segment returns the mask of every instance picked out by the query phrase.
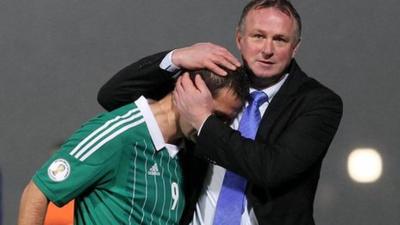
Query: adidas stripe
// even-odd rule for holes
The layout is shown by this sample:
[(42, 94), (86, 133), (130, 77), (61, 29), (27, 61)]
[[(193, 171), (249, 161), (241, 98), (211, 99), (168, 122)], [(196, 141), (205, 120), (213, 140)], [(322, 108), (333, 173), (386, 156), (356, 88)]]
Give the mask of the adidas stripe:
[[(134, 109), (129, 111), (125, 114), (121, 116), (118, 116), (108, 121), (103, 125), (97, 129), (80, 142), (69, 154), (73, 156), (81, 161), (83, 161), (105, 144), (120, 134), (133, 127), (137, 126), (145, 121), (142, 115), (138, 109)], [(135, 120), (139, 118), (139, 120)]]

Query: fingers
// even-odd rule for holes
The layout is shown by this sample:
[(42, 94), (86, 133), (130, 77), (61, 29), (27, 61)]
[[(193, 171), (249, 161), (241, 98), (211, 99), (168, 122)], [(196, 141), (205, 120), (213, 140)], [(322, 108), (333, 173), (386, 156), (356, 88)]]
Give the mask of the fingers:
[(182, 85), (182, 76), (180, 76), (177, 80), (175, 88), (173, 92), (173, 102), (178, 109), (182, 109), (183, 108), (182, 104), (182, 100), (181, 96), (184, 95), (185, 92)]
[(227, 73), (224, 69), (236, 70), (238, 66), (239, 67), (240, 67), (240, 63), (237, 58), (226, 49), (220, 46), (212, 44), (209, 44), (211, 49), (212, 49), (212, 55), (204, 62), (204, 66), (208, 69), (215, 73), (215, 74), (223, 76), (227, 75)]
[(175, 89), (175, 90), (179, 92), (183, 92), (184, 90), (182, 84), (182, 78), (184, 75), (180, 76), (179, 76), (176, 82)]
[(207, 95), (211, 96), (211, 94), (206, 84), (202, 78), (199, 74), (196, 74), (194, 84), (193, 82), (189, 76), (189, 75), (185, 73), (185, 74), (180, 77), (177, 84), (177, 91), (181, 94), (193, 95), (197, 92), (201, 93), (203, 95)]
[(211, 94), (208, 89), (205, 83), (199, 75), (196, 75), (194, 82), (190, 78), (188, 73), (186, 73), (181, 76), (177, 80), (175, 89), (173, 92), (173, 97), (175, 106), (179, 113), (181, 117), (190, 123), (194, 128), (198, 129), (206, 118), (212, 113), (213, 109), (213, 100)]
[(179, 109), (181, 109), (181, 100), (179, 92), (177, 89), (175, 89), (172, 94), (173, 94), (173, 102), (175, 106)]
[(215, 62), (213, 61), (208, 61), (204, 63), (205, 68), (206, 68), (216, 74), (216, 75), (225, 76), (227, 75), (227, 72), (219, 65)]
[(188, 74), (185, 73), (185, 74), (181, 76), (180, 84), (182, 87), (182, 91), (183, 89), (186, 93), (190, 94), (198, 90), (197, 89), (197, 88), (192, 81)]
[(226, 62), (227, 63), (230, 65), (232, 66), (227, 68), (235, 67), (231, 69), (233, 70), (236, 69), (236, 68), (241, 66), (241, 64), (239, 60), (229, 51), (225, 48), (218, 46), (220, 49), (218, 50), (222, 53), (221, 54)]
[(224, 76), (228, 73), (224, 69), (234, 70), (241, 65), (238, 59), (231, 53), (225, 48), (215, 44), (209, 43), (198, 43), (191, 46), (178, 49), (173, 52), (171, 60), (174, 64), (180, 68), (183, 68), (191, 70), (201, 69), (205, 68), (209, 70), (218, 75)]
[(201, 77), (201, 76), (197, 74), (195, 77), (195, 84), (197, 88), (200, 92), (204, 94), (208, 94), (210, 92), (204, 81)]

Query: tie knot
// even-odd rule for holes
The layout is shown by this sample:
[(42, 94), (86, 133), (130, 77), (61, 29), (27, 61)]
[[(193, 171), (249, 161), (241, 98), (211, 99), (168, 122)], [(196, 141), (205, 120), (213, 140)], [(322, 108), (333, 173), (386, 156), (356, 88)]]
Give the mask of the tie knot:
[(256, 105), (257, 107), (257, 108), (264, 103), (268, 101), (268, 95), (266, 94), (262, 91), (255, 91), (250, 94), (250, 104), (252, 105)]

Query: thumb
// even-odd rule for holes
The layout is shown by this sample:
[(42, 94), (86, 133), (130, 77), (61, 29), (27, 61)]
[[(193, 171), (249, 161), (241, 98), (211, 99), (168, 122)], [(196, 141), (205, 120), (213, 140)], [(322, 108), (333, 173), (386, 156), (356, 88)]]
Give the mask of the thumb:
[(206, 92), (210, 92), (206, 84), (203, 79), (202, 79), (200, 75), (197, 74), (195, 77), (195, 84), (198, 90), (202, 93)]

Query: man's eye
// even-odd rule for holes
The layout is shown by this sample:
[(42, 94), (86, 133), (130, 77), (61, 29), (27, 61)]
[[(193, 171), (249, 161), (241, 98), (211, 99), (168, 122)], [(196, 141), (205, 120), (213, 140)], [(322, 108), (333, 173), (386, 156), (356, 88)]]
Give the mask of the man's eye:
[(274, 39), (279, 42), (286, 43), (290, 40), (287, 39), (282, 37), (277, 37), (279, 38)]
[(254, 34), (253, 37), (257, 39), (262, 39), (263, 37), (263, 35), (259, 34)]

